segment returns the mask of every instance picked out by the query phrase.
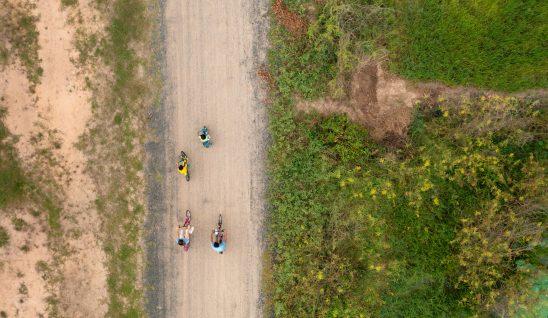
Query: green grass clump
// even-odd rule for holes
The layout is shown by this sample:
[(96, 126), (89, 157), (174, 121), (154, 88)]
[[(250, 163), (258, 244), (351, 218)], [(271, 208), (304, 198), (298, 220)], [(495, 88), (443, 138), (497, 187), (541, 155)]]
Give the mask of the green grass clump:
[(14, 140), (10, 136), (9, 132), (3, 122), (6, 113), (5, 109), (0, 108), (0, 208), (1, 208), (12, 202), (16, 202), (20, 200), (24, 197), (26, 189), (28, 185), (28, 181), (23, 171), (20, 166), (20, 162), (13, 144)]
[(16, 231), (22, 231), (27, 229), (28, 227), (28, 223), (22, 219), (20, 218), (15, 217), (13, 218), (12, 219), (12, 223)]
[(504, 1), (498, 0), (462, 1), (457, 2), (447, 1), (423, 0), (410, 2), (392, 1), (397, 13), (395, 24), (397, 32), (389, 45), (392, 55), (394, 70), (407, 77), (422, 80), (440, 80), (448, 84), (469, 85), (505, 91), (515, 91), (533, 88), (544, 88), (548, 86), (548, 48), (545, 41), (548, 36), (548, 2), (540, 0), (524, 1), (518, 0)]
[(28, 79), (31, 85), (29, 89), (33, 92), (36, 85), (40, 83), (40, 79), (44, 70), (40, 67), (41, 60), (38, 53), (39, 48), (38, 37), (39, 33), (36, 26), (39, 17), (33, 14), (36, 5), (30, 2), (23, 1), (13, 4), (6, 0), (0, 0), (0, 23), (3, 27), (0, 30), (0, 66), (5, 65), (17, 58), (25, 70)]
[(62, 7), (63, 6), (65, 7), (74, 6), (78, 4), (78, 0), (61, 0)]

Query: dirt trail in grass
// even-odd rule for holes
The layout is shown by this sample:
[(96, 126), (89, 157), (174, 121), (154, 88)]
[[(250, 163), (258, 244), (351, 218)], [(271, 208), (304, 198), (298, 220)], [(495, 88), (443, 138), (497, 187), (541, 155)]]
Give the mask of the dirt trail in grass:
[[(152, 232), (156, 253), (149, 254), (149, 263), (156, 267), (157, 277), (149, 277), (147, 284), (153, 287), (149, 294), (148, 309), (152, 317), (260, 317), (261, 220), (264, 206), (262, 196), (264, 185), (263, 164), (266, 129), (266, 111), (260, 101), (259, 81), (256, 76), (259, 61), (264, 60), (264, 38), (267, 1), (241, 0), (219, 1), (188, 1), (168, 0), (165, 9), (166, 70), (167, 82), (166, 116), (169, 127), (167, 131), (165, 197), (166, 207)], [(185, 253), (175, 242), (177, 221), (175, 212), (191, 209), (195, 228), (189, 252)], [(217, 255), (210, 247), (209, 235), (221, 211), (228, 237), (226, 253)], [(182, 148), (189, 155), (191, 179), (188, 183), (176, 172), (177, 155)], [(208, 125), (214, 144), (210, 149), (202, 148), (197, 133), (201, 125)]]

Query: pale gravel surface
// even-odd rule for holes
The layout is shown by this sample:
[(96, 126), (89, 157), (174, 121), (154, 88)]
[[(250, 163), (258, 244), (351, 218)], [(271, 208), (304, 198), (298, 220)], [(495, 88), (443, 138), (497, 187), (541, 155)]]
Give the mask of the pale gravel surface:
[[(148, 314), (152, 317), (261, 317), (260, 274), (263, 247), (262, 224), (265, 208), (263, 195), (265, 186), (264, 165), (267, 131), (266, 108), (261, 102), (264, 92), (260, 87), (257, 70), (265, 57), (268, 1), (238, 0), (167, 0), (164, 8), (163, 35), (166, 50), (164, 56), (165, 94), (164, 105), (154, 114), (153, 125), (157, 132), (157, 140), (146, 145), (150, 156), (147, 171), (149, 183), (149, 216), (147, 220), (147, 267), (145, 281)], [(176, 210), (192, 210), (195, 231), (189, 252), (185, 252), (175, 244), (176, 230)], [(221, 211), (228, 236), (227, 251), (222, 255), (217, 254), (209, 247), (209, 235)], [(191, 179), (188, 183), (176, 172), (177, 155), (182, 148), (189, 155)], [(197, 132), (201, 125), (208, 125), (215, 145), (208, 149), (203, 148), (198, 139)]]

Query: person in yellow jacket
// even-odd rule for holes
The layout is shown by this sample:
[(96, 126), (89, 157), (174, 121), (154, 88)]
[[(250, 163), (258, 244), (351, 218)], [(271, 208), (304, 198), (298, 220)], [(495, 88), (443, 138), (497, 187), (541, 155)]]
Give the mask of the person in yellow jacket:
[(185, 175), (187, 181), (189, 181), (190, 177), (189, 178), (188, 163), (188, 158), (184, 151), (181, 151), (181, 155), (178, 164), (178, 170), (180, 174)]

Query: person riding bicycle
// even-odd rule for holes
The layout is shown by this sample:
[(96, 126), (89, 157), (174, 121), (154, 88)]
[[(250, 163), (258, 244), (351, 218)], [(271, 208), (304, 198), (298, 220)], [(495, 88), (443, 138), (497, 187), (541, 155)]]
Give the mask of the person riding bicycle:
[(211, 235), (211, 246), (213, 250), (222, 255), (226, 247), (226, 242), (225, 244), (226, 238), (226, 234), (224, 229), (220, 230), (217, 228), (212, 230)]
[(209, 134), (207, 134), (202, 130), (201, 129), (199, 136), (202, 143), (204, 143), (210, 140), (210, 138)]
[(181, 152), (181, 155), (178, 162), (178, 169), (179, 173), (184, 174), (188, 173), (187, 172), (186, 170), (188, 163), (188, 158), (184, 152)]
[(183, 159), (178, 162), (178, 169), (180, 173), (183, 173), (188, 163), (188, 159), (186, 158)]
[(200, 129), (199, 133), (199, 137), (201, 142), (204, 147), (208, 148), (211, 144), (210, 137), (207, 127), (204, 126), (204, 127)]
[(194, 228), (193, 226), (187, 225), (183, 226), (179, 225), (178, 228), (178, 235), (177, 244), (181, 245), (182, 246), (186, 245), (190, 243), (190, 236), (193, 232)]

